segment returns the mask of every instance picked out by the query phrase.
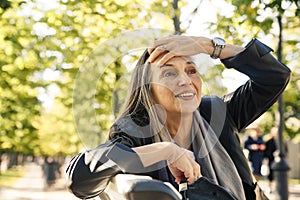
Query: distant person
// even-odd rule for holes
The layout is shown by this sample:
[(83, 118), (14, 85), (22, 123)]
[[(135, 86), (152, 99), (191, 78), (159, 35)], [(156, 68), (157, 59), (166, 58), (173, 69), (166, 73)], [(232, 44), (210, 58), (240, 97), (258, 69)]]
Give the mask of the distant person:
[(273, 127), (270, 132), (270, 137), (267, 139), (266, 144), (266, 148), (264, 152), (264, 156), (268, 161), (269, 174), (268, 175), (269, 187), (271, 193), (272, 190), (272, 182), (274, 178), (274, 176), (273, 172), (272, 167), (271, 167), (275, 159), (275, 158), (274, 154), (277, 149), (277, 140), (278, 128), (274, 127)]
[(46, 156), (44, 160), (43, 169), (44, 176), (45, 178), (46, 185), (48, 188), (52, 186), (55, 182), (56, 180), (57, 164), (52, 157), (50, 157)]
[(261, 168), (264, 157), (264, 152), (266, 148), (265, 142), (264, 141), (261, 135), (261, 131), (259, 127), (255, 127), (250, 129), (249, 135), (247, 139), (244, 144), (244, 148), (248, 150), (249, 152), (248, 158), (251, 163), (252, 169), (252, 171), (255, 177), (259, 179), (262, 175), (261, 172)]

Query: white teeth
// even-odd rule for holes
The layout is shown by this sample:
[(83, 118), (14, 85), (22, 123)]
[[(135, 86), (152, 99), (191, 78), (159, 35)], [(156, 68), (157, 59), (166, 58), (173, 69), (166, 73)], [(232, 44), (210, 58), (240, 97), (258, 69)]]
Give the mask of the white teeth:
[(195, 94), (191, 93), (185, 93), (177, 95), (179, 97), (184, 97), (193, 96)]

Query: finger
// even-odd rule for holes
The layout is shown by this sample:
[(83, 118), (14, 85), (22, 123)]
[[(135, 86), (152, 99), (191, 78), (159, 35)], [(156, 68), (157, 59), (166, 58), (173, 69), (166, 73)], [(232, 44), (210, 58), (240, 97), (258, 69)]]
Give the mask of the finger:
[(154, 62), (161, 53), (165, 51), (164, 50), (160, 48), (155, 48), (151, 53), (148, 59), (148, 60), (150, 63)]
[(154, 43), (147, 49), (153, 50), (151, 52), (155, 49), (159, 47), (167, 44), (167, 42), (165, 42), (165, 41), (161, 39), (161, 40), (154, 41)]
[(196, 180), (200, 178), (202, 176), (200, 172), (200, 168), (196, 168), (194, 172), (194, 176)]
[[(149, 47), (148, 49), (148, 53), (151, 55), (156, 49), (160, 49), (159, 50), (164, 52), (169, 51), (170, 51), (171, 47), (170, 45), (165, 44), (161, 44), (161, 45), (153, 47)], [(155, 61), (152, 59), (151, 57), (152, 61)]]
[(176, 177), (175, 181), (178, 185), (182, 182), (181, 181), (185, 179), (184, 177)]
[(158, 40), (154, 41), (152, 45), (149, 47), (150, 51), (149, 53), (153, 51), (153, 49), (158, 48), (160, 46), (166, 45), (167, 46), (167, 50), (169, 50), (170, 52), (172, 45), (173, 47), (173, 43), (177, 41), (174, 41), (174, 35), (170, 35), (166, 37)]
[(201, 169), (199, 164), (193, 160), (194, 162), (193, 169), (194, 175), (197, 179), (201, 177), (202, 176), (201, 173)]
[(188, 183), (188, 185), (192, 185), (197, 179), (196, 178), (192, 176), (193, 177), (190, 177), (187, 179)]
[(150, 54), (156, 49), (153, 47), (149, 47), (148, 49), (148, 53)]
[(167, 52), (163, 57), (158, 60), (157, 64), (162, 65), (160, 64), (164, 64), (172, 58), (176, 56), (176, 55), (171, 52)]
[(192, 184), (200, 178), (200, 174), (198, 174), (194, 172), (193, 176), (190, 176), (188, 180), (188, 184), (191, 185)]
[(200, 164), (199, 166), (196, 162), (192, 167), (192, 171), (191, 172), (185, 173), (185, 175), (188, 181), (189, 186), (190, 185), (192, 184), (202, 176), (200, 172)]
[(166, 49), (161, 47), (157, 47), (159, 48), (155, 48), (155, 49), (150, 55), (148, 59), (149, 62), (152, 63), (158, 59), (158, 57), (162, 55), (167, 53)]
[(186, 178), (189, 185), (191, 185), (194, 181), (195, 179), (193, 171), (189, 171), (184, 173), (185, 177)]

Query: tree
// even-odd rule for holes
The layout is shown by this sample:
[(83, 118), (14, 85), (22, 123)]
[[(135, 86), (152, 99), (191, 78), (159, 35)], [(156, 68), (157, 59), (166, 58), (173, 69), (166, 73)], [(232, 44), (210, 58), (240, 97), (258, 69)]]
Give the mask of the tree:
[(36, 146), (39, 147), (34, 149), (35, 151), (35, 155), (47, 155), (54, 156), (59, 154), (66, 155), (70, 155), (80, 151), (83, 147), (83, 146), (78, 135), (73, 133), (76, 133), (75, 127), (73, 121), (73, 117), (68, 108), (61, 102), (55, 100), (51, 109), (51, 110), (43, 114), (40, 118), (35, 121), (35, 125), (38, 130), (38, 138)]
[[(180, 17), (180, 8), (185, 5), (184, 1), (177, 1), (178, 10), (172, 6), (173, 1), (125, 0), (121, 1), (111, 0), (101, 2), (92, 0), (82, 1), (56, 1), (50, 4), (46, 1), (37, 1), (33, 0), (25, 1), (19, 0), (17, 1), (1, 1), (0, 8), (1, 23), (0, 38), (1, 43), (0, 52), (0, 60), (1, 72), (0, 76), (1, 106), (0, 126), (1, 130), (0, 146), (2, 150), (19, 152), (31, 154), (53, 154), (58, 152), (72, 154), (77, 153), (68, 150), (77, 151), (82, 147), (75, 138), (82, 138), (83, 145), (94, 146), (103, 141), (109, 128), (119, 109), (126, 94), (126, 86), (130, 72), (137, 58), (141, 53), (141, 49), (129, 49), (135, 48), (134, 43), (146, 48), (153, 39), (174, 33), (172, 20), (176, 18), (177, 24)], [(44, 96), (52, 96), (53, 90), (59, 90), (55, 96), (52, 107), (45, 107)], [(142, 34), (127, 38), (121, 38), (128, 32), (140, 29), (145, 30)], [(115, 45), (111, 44), (103, 49), (101, 45), (112, 39), (122, 39)], [(72, 138), (76, 148), (70, 143), (62, 143), (67, 138)], [(92, 120), (85, 120), (85, 116), (96, 115)], [(71, 124), (72, 115), (75, 119), (74, 128)], [(82, 70), (91, 70), (83, 76)], [(78, 129), (82, 128), (83, 134), (78, 134)], [(65, 150), (58, 148), (52, 148), (56, 146), (63, 146)], [(80, 84), (77, 80), (83, 80), (85, 84)], [(47, 144), (41, 141), (47, 138)], [(86, 69), (85, 65), (92, 68)], [(74, 94), (74, 89), (79, 93)], [(84, 97), (81, 102), (79, 97)], [(93, 110), (88, 109), (92, 105)], [(75, 100), (79, 104), (74, 104)]]
[[(32, 154), (34, 146), (32, 143), (37, 139), (37, 129), (32, 125), (32, 121), (39, 116), (41, 107), (37, 98), (38, 94), (36, 88), (42, 85), (39, 81), (34, 78), (34, 71), (41, 68), (43, 61), (39, 60), (39, 52), (35, 49), (32, 48), (38, 40), (35, 36), (30, 34), (31, 29), (30, 25), (25, 22), (25, 16), (15, 15), (15, 9), (18, 10), (23, 6), (18, 2), (13, 2), (6, 1), (5, 7), (2, 2), (0, 11), (1, 15), (1, 24), (0, 36), (1, 43), (0, 52), (0, 67), (1, 65), (0, 82), (1, 97), (0, 104), (0, 128), (1, 132), (0, 143), (0, 147), (2, 151), (10, 151), (21, 152), (25, 154)], [(17, 26), (21, 28), (18, 31), (16, 28)]]
[[(31, 154), (40, 153), (47, 154), (45, 147), (49, 147), (49, 152), (56, 152), (46, 144), (42, 147), (40, 140), (45, 136), (49, 138), (49, 144), (54, 143), (58, 140), (50, 141), (51, 137), (46, 136), (51, 133), (64, 134), (70, 136), (77, 135), (75, 129), (69, 127), (68, 121), (63, 125), (59, 113), (65, 109), (72, 113), (73, 95), (74, 84), (77, 77), (77, 72), (81, 69), (89, 55), (103, 42), (118, 35), (123, 31), (151, 27), (152, 23), (168, 29), (168, 17), (150, 9), (157, 10), (159, 4), (167, 13), (171, 10), (158, 1), (115, 1), (111, 0), (99, 2), (93, 0), (85, 1), (59, 1), (50, 4), (45, 1), (20, 1), (1, 1), (0, 7), (1, 21), (0, 39), (2, 44), (0, 48), (0, 59), (1, 73), (0, 77), (1, 93), (1, 120), (0, 125), (1, 131), (0, 146), (2, 150), (18, 151)], [(112, 108), (110, 95), (118, 80), (125, 71), (119, 67), (123, 63), (120, 57), (114, 62), (114, 66), (105, 71), (108, 75), (104, 81), (100, 79), (97, 92), (92, 93), (95, 97), (95, 106), (101, 105), (95, 109), (99, 117), (96, 123), (101, 125), (101, 130), (106, 131), (109, 123), (113, 120), (108, 112)], [(42, 95), (50, 95), (52, 86), (56, 86), (61, 90), (54, 103), (62, 102), (63, 103), (53, 107), (50, 113), (45, 112), (42, 106)], [(49, 78), (49, 73), (56, 74), (55, 78)], [(112, 73), (116, 74), (114, 79), (108, 79)], [(52, 122), (54, 129), (46, 129), (51, 127), (48, 120)], [(67, 144), (64, 148), (68, 148)]]
[[(299, 113), (299, 105), (295, 97), (289, 96), (299, 89), (296, 83), (299, 76), (299, 71), (295, 70), (297, 65), (299, 65), (300, 59), (297, 55), (297, 46), (300, 42), (298, 36), (300, 32), (299, 27), (300, 20), (299, 17), (299, 1), (295, 0), (289, 1), (269, 1), (269, 3), (265, 3), (257, 0), (255, 1), (231, 1), (229, 0), (225, 2), (231, 3), (234, 11), (231, 16), (227, 15), (226, 17), (218, 14), (217, 21), (221, 23), (212, 24), (212, 27), (222, 35), (229, 39), (241, 44), (241, 43), (245, 42), (238, 38), (243, 38), (248, 41), (251, 37), (270, 38), (274, 41), (271, 45), (275, 46), (277, 57), (282, 60), (282, 62), (287, 64), (292, 70), (292, 78), (286, 90), (283, 95), (283, 99), (285, 99), (285, 106), (280, 105), (283, 109), (282, 117), (283, 117), (285, 124), (285, 130), (290, 137), (295, 137), (300, 127), (295, 124), (297, 113)], [(268, 111), (273, 113), (269, 124), (272, 124), (277, 118), (277, 109), (274, 107), (279, 105), (277, 104)], [(281, 33), (280, 26), (282, 21), (282, 31)], [(251, 27), (251, 34), (249, 34), (249, 27)], [(272, 127), (266, 127), (267, 130)], [(284, 37), (280, 37), (283, 33)]]

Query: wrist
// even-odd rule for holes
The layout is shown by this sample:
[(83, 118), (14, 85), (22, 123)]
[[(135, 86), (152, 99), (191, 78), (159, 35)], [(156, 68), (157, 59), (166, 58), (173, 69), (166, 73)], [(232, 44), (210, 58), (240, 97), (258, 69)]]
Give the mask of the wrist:
[(220, 56), (222, 52), (222, 51), (225, 47), (226, 45), (226, 41), (222, 38), (218, 37), (214, 37), (211, 41), (213, 45), (214, 48), (212, 53), (211, 56), (210, 54), (211, 58), (216, 59), (220, 58)]
[(245, 48), (238, 46), (229, 44), (228, 43), (222, 51), (219, 57), (220, 59), (224, 59), (235, 56), (236, 55), (243, 51)]
[(182, 151), (181, 147), (180, 147), (174, 143), (171, 143), (170, 141), (168, 148), (168, 157), (166, 159), (168, 163), (172, 163), (176, 161), (184, 152)]

